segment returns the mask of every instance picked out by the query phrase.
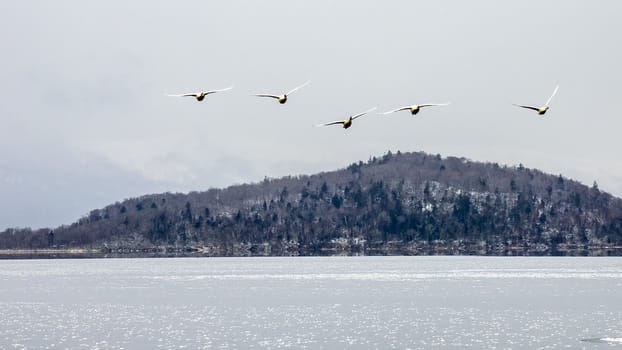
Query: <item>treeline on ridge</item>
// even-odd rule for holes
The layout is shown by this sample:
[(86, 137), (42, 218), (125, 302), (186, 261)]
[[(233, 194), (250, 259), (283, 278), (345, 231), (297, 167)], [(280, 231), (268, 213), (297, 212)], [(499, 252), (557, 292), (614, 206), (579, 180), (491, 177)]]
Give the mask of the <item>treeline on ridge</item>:
[(560, 176), (550, 175), (521, 166), (512, 167), (470, 161), (466, 159), (421, 153), (398, 153), (352, 164), (344, 169), (307, 176), (293, 176), (277, 179), (265, 179), (261, 182), (185, 194), (162, 193), (134, 198), (92, 211), (73, 224), (50, 229), (11, 228), (0, 233), (0, 249), (30, 249), (80, 247), (139, 249), (160, 246), (206, 250), (212, 255), (236, 255), (258, 253), (269, 255), (312, 254), (324, 251), (342, 250), (365, 253), (369, 248), (387, 252), (387, 247), (399, 247), (401, 253), (429, 253), (434, 250), (489, 254), (504, 253), (511, 249), (520, 249), (549, 254), (568, 248), (613, 247), (622, 245), (622, 200), (600, 190), (596, 183), (590, 187)]

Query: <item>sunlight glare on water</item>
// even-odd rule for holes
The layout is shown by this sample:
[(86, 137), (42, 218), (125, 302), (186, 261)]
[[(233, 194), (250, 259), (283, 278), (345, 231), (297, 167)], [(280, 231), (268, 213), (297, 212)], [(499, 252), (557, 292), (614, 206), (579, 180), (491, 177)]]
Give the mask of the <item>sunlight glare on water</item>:
[(298, 257), (294, 258), (195, 258), (161, 259), (19, 260), (0, 261), (0, 349), (42, 349), (63, 348), (78, 349), (229, 348), (390, 349), (461, 349), (466, 347), (507, 349), (568, 348), (605, 349), (622, 347), (622, 298), (618, 297), (622, 286), (622, 261), (618, 258), (573, 258), (413, 257)]

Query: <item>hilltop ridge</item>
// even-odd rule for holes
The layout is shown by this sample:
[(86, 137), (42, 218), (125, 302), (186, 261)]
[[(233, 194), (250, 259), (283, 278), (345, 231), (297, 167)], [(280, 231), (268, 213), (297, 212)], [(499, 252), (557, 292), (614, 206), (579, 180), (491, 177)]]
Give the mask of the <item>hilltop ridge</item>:
[(558, 175), (552, 175), (520, 165), (511, 167), (419, 152), (403, 153), (399, 151), (352, 164), (343, 169), (311, 175), (289, 176), (277, 179), (266, 178), (261, 182), (185, 194), (173, 193), (152, 194), (125, 200), (91, 212), (74, 223), (51, 230), (9, 229), (0, 233), (0, 249), (59, 249), (80, 248), (105, 254), (179, 254), (217, 256), (265, 255), (359, 254), (478, 254), (487, 255), (530, 254), (548, 255), (569, 252), (586, 254), (593, 250), (614, 249), (622, 244), (622, 200), (600, 190), (596, 184), (590, 187)]

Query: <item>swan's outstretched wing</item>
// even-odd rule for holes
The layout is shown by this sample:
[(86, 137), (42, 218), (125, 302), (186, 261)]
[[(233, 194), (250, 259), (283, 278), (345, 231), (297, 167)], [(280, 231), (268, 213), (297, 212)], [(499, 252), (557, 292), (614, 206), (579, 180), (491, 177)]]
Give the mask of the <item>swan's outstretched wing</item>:
[(278, 99), (280, 98), (280, 96), (269, 94), (256, 94), (252, 96), (264, 97), (268, 97)]
[(400, 111), (407, 110), (408, 110), (413, 107), (411, 106), (406, 106), (402, 107), (392, 110), (382, 113), (381, 114), (385, 115)]
[(188, 93), (184, 94), (167, 94), (167, 96), (172, 97), (184, 97), (189, 96), (196, 97), (198, 93)]
[(558, 90), (559, 86), (560, 85), (557, 85), (554, 90), (552, 94), (548, 100), (547, 101), (545, 105), (545, 106), (549, 106), (549, 104), (552, 99), (556, 94)]
[(286, 95), (288, 95), (294, 92), (303, 87), (304, 87), (310, 83), (310, 80), (301, 85), (293, 89), (286, 93)]
[(514, 105), (518, 107), (520, 107), (533, 110), (537, 111), (541, 110), (539, 108), (530, 106), (521, 105), (513, 104)]
[(318, 127), (334, 125), (338, 125), (336, 124), (343, 125), (344, 123), (344, 121), (333, 121), (335, 122), (331, 122), (315, 125)]
[(431, 103), (419, 104), (420, 109), (421, 107), (436, 106), (445, 106), (451, 104), (448, 102), (444, 103)]
[(357, 114), (352, 116), (352, 120), (353, 120), (366, 114), (376, 109), (378, 107), (374, 107), (368, 110)]
[(222, 89), (206, 91), (205, 93), (206, 95), (208, 94), (212, 94), (214, 93), (227, 91), (232, 89), (234, 87), (232, 84), (232, 86)]

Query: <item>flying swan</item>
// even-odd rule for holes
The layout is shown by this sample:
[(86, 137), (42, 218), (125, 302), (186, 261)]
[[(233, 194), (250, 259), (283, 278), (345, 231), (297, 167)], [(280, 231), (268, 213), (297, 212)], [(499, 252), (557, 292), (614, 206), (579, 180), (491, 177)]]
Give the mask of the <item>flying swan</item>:
[(520, 107), (537, 111), (539, 115), (544, 115), (549, 109), (549, 105), (552, 99), (558, 91), (559, 85), (557, 85), (554, 90), (552, 94), (546, 102), (544, 106), (540, 107), (536, 107), (523, 105), (513, 104), (516, 106)]
[(420, 109), (424, 107), (435, 106), (444, 106), (449, 105), (449, 102), (445, 103), (436, 104), (432, 103), (418, 104), (407, 106), (401, 107), (394, 110), (389, 111), (382, 113), (381, 114), (385, 115), (400, 111), (409, 110), (412, 115), (416, 115), (420, 110)]
[(233, 88), (233, 86), (230, 86), (230, 87), (222, 89), (217, 90), (203, 91), (192, 93), (180, 94), (176, 94), (168, 95), (166, 96), (177, 97), (195, 97), (197, 101), (203, 101), (206, 96), (214, 93), (221, 92), (229, 90)]
[(366, 111), (353, 115), (348, 118), (344, 120), (331, 122), (317, 125), (318, 127), (325, 126), (336, 125), (340, 124), (343, 125), (343, 128), (346, 129), (353, 125), (352, 124), (353, 120), (362, 116), (376, 109), (376, 107), (375, 107)]
[(280, 104), (284, 104), (287, 102), (288, 96), (289, 95), (294, 92), (310, 83), (310, 81), (308, 81), (303, 84), (293, 89), (288, 92), (281, 95), (263, 94), (256, 94), (253, 96), (264, 97), (268, 97), (276, 99)]

